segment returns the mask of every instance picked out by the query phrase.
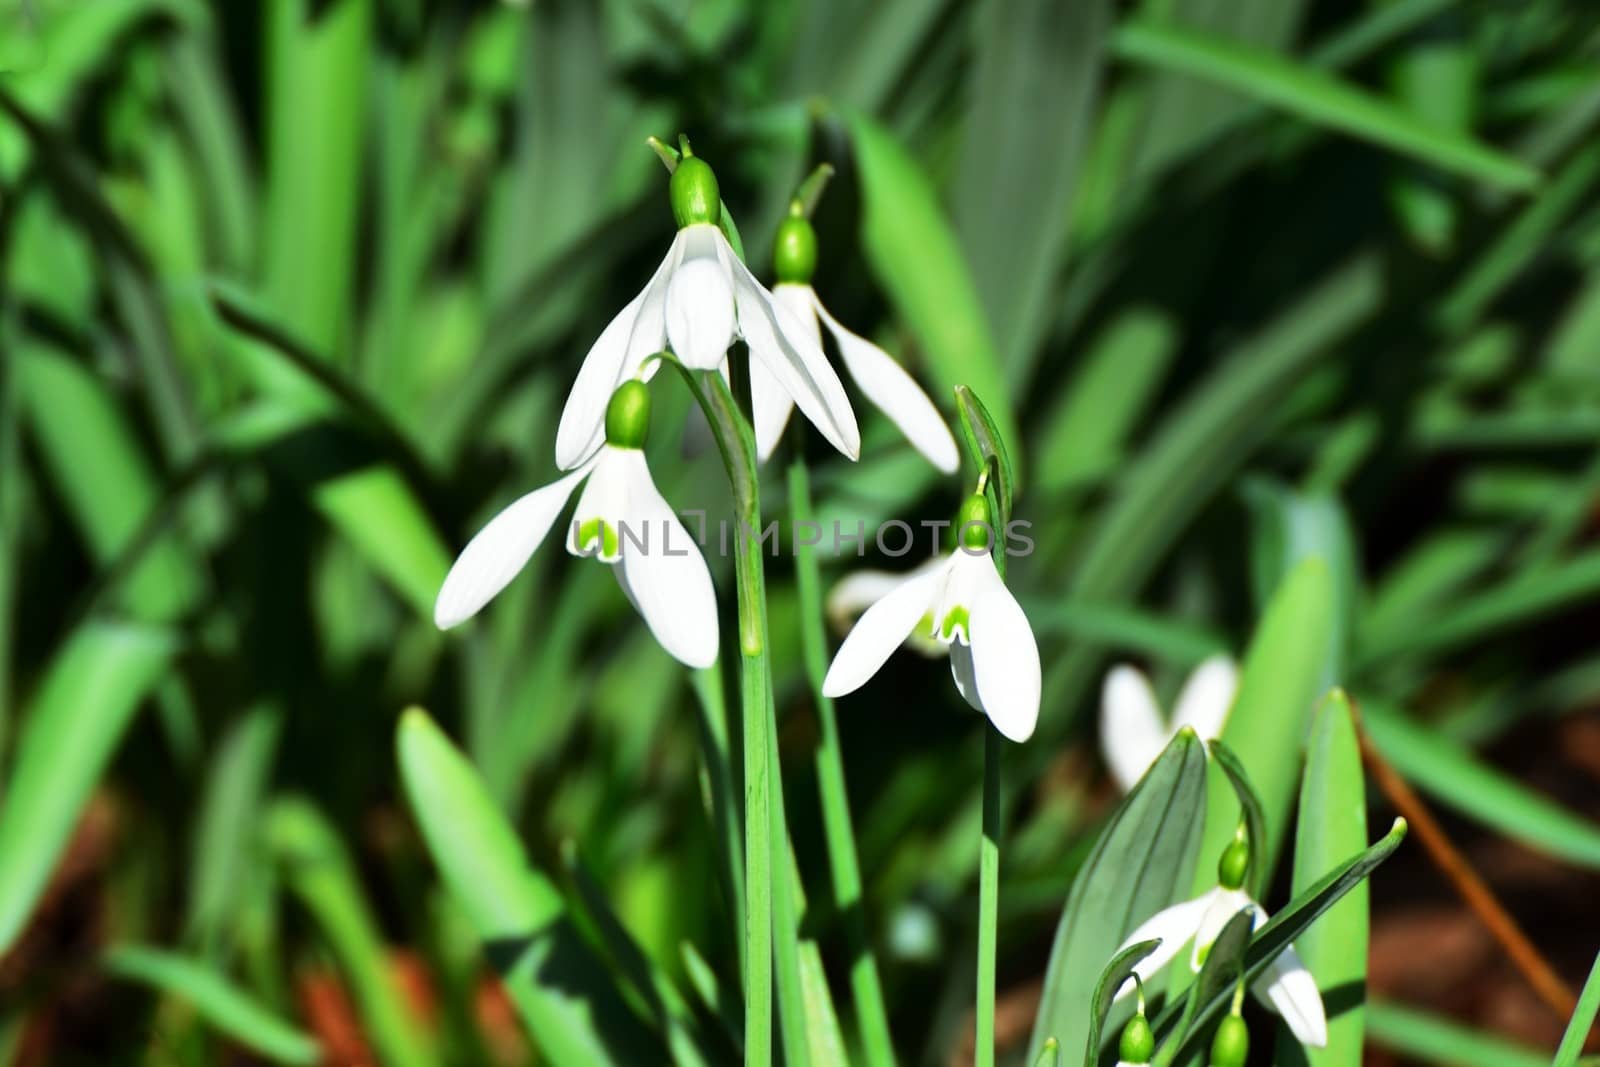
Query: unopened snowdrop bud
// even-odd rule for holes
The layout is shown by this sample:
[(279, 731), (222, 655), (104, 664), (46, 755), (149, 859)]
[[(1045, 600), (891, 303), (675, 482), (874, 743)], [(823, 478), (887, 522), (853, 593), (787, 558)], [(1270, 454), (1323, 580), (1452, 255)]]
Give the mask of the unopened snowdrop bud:
[(703, 223), (715, 225), (720, 218), (720, 193), (718, 183), (712, 168), (703, 160), (686, 152), (673, 172), (670, 182), (670, 198), (675, 219), (680, 229)]
[(982, 492), (969, 495), (963, 502), (958, 512), (956, 525), (962, 549), (971, 553), (985, 553), (992, 549), (994, 536), (992, 513), (987, 497)]
[(607, 443), (614, 447), (629, 449), (642, 449), (648, 433), (651, 405), (648, 389), (643, 382), (635, 379), (624, 382), (615, 392), (608, 404), (605, 419), (605, 434)]
[(1211, 1048), (1210, 1067), (1244, 1067), (1248, 1056), (1249, 1042), (1248, 1028), (1241, 1016), (1235, 1013), (1226, 1016), (1216, 1030)]
[(792, 213), (779, 224), (774, 245), (774, 270), (779, 283), (809, 285), (815, 270), (817, 259), (817, 239), (812, 223), (802, 214)]
[(1236, 831), (1235, 837), (1223, 851), (1218, 862), (1218, 884), (1226, 890), (1238, 890), (1243, 887), (1250, 864), (1250, 850), (1243, 826)]
[(1133, 1016), (1124, 1027), (1119, 1041), (1119, 1067), (1132, 1067), (1149, 1063), (1154, 1052), (1155, 1044), (1153, 1032), (1145, 1014), (1141, 1011)]

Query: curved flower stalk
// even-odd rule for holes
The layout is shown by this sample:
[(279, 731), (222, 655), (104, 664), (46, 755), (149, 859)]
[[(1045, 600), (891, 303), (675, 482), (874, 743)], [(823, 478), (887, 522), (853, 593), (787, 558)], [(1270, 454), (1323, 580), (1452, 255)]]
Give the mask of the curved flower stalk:
[[(1189, 966), (1197, 974), (1204, 958), (1229, 920), (1243, 909), (1252, 912), (1252, 930), (1259, 928), (1270, 916), (1242, 887), (1249, 864), (1249, 848), (1242, 829), (1223, 852), (1218, 864), (1218, 885), (1200, 896), (1162, 910), (1131, 932), (1117, 951), (1140, 942), (1159, 938), (1161, 944), (1138, 964), (1134, 972), (1141, 981), (1148, 981), (1192, 941)], [(1297, 1041), (1308, 1046), (1325, 1047), (1327, 1042), (1326, 1016), (1316, 981), (1291, 945), (1286, 946), (1250, 988), (1259, 999), (1283, 1017)], [(1118, 993), (1119, 1000), (1133, 988), (1131, 979)]]
[[(900, 429), (910, 443), (941, 472), (954, 475), (960, 465), (955, 439), (932, 401), (905, 369), (878, 346), (845, 328), (830, 314), (810, 284), (816, 264), (817, 249), (815, 232), (798, 199), (777, 232), (774, 255), (778, 283), (771, 292), (775, 300), (806, 328), (810, 341), (821, 351), (822, 341), (819, 323), (828, 327), (845, 367), (860, 391)], [(776, 448), (795, 405), (791, 393), (764, 363), (751, 363), (753, 420), (759, 460), (765, 462)]]
[(986, 497), (976, 492), (963, 503), (956, 524), (961, 534), (957, 548), (934, 569), (916, 571), (866, 611), (839, 648), (823, 682), (824, 695), (835, 698), (851, 693), (873, 676), (923, 619), (931, 620), (930, 633), (949, 649), (955, 685), (971, 706), (987, 715), (1000, 734), (1015, 742), (1026, 741), (1034, 731), (1039, 711), (1041, 674), (1038, 646), (1025, 614), (1000, 577), (989, 548), (995, 529)]
[(577, 556), (592, 556), (611, 566), (620, 585), (664, 649), (689, 667), (704, 668), (714, 664), (718, 650), (718, 623), (714, 587), (700, 548), (654, 485), (642, 449), (649, 423), (650, 401), (646, 385), (636, 380), (623, 383), (609, 400), (604, 419), (604, 443), (571, 473), (518, 499), (495, 516), (468, 544), (447, 575), (435, 604), (435, 623), (446, 630), (473, 616), (523, 569), (581, 483), (583, 487), (568, 534), (567, 550)]
[(1118, 664), (1107, 675), (1103, 686), (1100, 735), (1104, 760), (1122, 792), (1130, 792), (1180, 729), (1191, 726), (1203, 740), (1220, 736), (1238, 689), (1238, 669), (1231, 657), (1220, 655), (1206, 659), (1191, 672), (1179, 695), (1171, 721), (1164, 721), (1148, 679), (1137, 668)]
[(859, 454), (859, 431), (843, 387), (814, 337), (744, 266), (717, 225), (721, 209), (717, 180), (708, 164), (690, 153), (686, 152), (670, 179), (671, 199), (679, 230), (663, 262), (641, 292), (612, 320), (588, 352), (563, 410), (557, 434), (556, 462), (563, 469), (576, 469), (601, 444), (605, 403), (620, 384), (637, 376), (647, 380), (657, 367), (648, 358), (668, 346), (683, 364), (698, 371), (722, 368), (730, 344), (742, 337), (750, 351), (752, 368), (759, 367), (837, 449), (854, 460)]

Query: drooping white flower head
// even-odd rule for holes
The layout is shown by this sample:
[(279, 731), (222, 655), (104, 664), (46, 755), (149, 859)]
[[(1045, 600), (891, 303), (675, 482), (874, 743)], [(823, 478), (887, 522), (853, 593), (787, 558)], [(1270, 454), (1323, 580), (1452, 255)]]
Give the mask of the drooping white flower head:
[[(1196, 898), (1172, 906), (1153, 915), (1128, 935), (1118, 951), (1140, 942), (1159, 939), (1161, 944), (1135, 967), (1135, 973), (1146, 982), (1179, 955), (1184, 946), (1193, 943), (1188, 961), (1191, 971), (1198, 973), (1207, 953), (1229, 921), (1241, 911), (1250, 910), (1253, 931), (1267, 921), (1269, 915), (1243, 888), (1250, 853), (1241, 836), (1228, 845), (1218, 865), (1219, 884)], [(1326, 1047), (1327, 1027), (1324, 1007), (1315, 980), (1291, 944), (1285, 947), (1250, 988), (1255, 996), (1283, 1018), (1296, 1039), (1305, 1046)], [(1119, 999), (1134, 989), (1132, 978), (1117, 993)]]
[(566, 540), (569, 552), (609, 563), (620, 585), (664, 649), (687, 666), (701, 668), (714, 664), (718, 648), (717, 609), (711, 575), (697, 544), (656, 488), (642, 450), (649, 414), (648, 391), (640, 381), (629, 381), (615, 392), (605, 417), (605, 441), (578, 468), (553, 483), (525, 495), (497, 514), (468, 544), (447, 575), (435, 605), (435, 622), (445, 630), (473, 616), (520, 572), (547, 535), (578, 485), (584, 484)]
[(1037, 723), (1041, 690), (1041, 669), (1037, 644), (1025, 614), (999, 575), (988, 545), (994, 527), (987, 521), (988, 505), (980, 493), (963, 505), (958, 527), (963, 533), (956, 549), (936, 569), (916, 571), (866, 611), (841, 645), (823, 682), (823, 694), (831, 698), (849, 694), (869, 680), (923, 619), (931, 619), (931, 634), (948, 647), (956, 686), (970, 706), (986, 714), (999, 732), (1012, 741), (1026, 741)]
[(841, 382), (824, 355), (815, 336), (760, 284), (738, 257), (719, 228), (720, 199), (714, 174), (705, 162), (689, 154), (680, 161), (671, 180), (672, 203), (680, 228), (665, 258), (642, 292), (608, 324), (585, 358), (565, 406), (557, 432), (556, 462), (563, 469), (575, 469), (602, 443), (604, 411), (614, 390), (624, 381), (653, 374), (658, 365), (648, 358), (668, 346), (685, 365), (700, 370), (721, 369), (732, 341), (742, 337), (751, 352), (752, 376), (758, 366), (838, 450), (853, 459), (859, 457), (859, 430)]
[[(815, 231), (797, 204), (778, 229), (774, 257), (778, 283), (772, 290), (773, 298), (808, 330), (808, 336), (820, 351), (822, 341), (819, 323), (829, 328), (846, 369), (862, 393), (900, 429), (911, 444), (940, 471), (952, 475), (959, 467), (959, 456), (954, 438), (932, 401), (903, 367), (879, 347), (844, 327), (829, 313), (810, 284), (816, 261)], [(795, 404), (785, 386), (762, 364), (751, 363), (751, 387), (754, 426), (759, 460), (765, 462), (775, 450)]]
[(1238, 688), (1238, 669), (1231, 658), (1220, 654), (1204, 661), (1194, 669), (1181, 690), (1171, 722), (1164, 720), (1147, 677), (1133, 666), (1120, 665), (1109, 671), (1103, 685), (1100, 734), (1104, 760), (1123, 792), (1129, 792), (1184, 726), (1192, 727), (1201, 739), (1209, 740), (1220, 736)]

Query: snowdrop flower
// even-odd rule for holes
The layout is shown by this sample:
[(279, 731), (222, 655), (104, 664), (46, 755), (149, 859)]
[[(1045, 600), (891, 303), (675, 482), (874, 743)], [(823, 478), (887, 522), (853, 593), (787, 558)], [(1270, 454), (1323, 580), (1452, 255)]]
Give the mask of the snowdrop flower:
[[(820, 350), (822, 344), (819, 322), (831, 332), (846, 370), (864, 395), (889, 417), (917, 450), (939, 470), (952, 475), (959, 467), (959, 456), (953, 436), (931, 400), (904, 368), (879, 347), (845, 328), (825, 308), (810, 283), (818, 256), (815, 231), (797, 200), (777, 231), (774, 255), (777, 283), (772, 296), (806, 327), (810, 341)], [(776, 448), (795, 404), (790, 394), (766, 365), (752, 362), (750, 374), (754, 426), (759, 459), (765, 462)]]
[(1228, 656), (1212, 656), (1193, 670), (1179, 695), (1171, 723), (1164, 721), (1147, 678), (1135, 668), (1121, 664), (1107, 674), (1103, 687), (1100, 735), (1105, 762), (1123, 792), (1129, 792), (1160, 755), (1170, 740), (1185, 726), (1192, 727), (1202, 740), (1219, 737), (1238, 688), (1237, 667)]
[[(1223, 852), (1218, 864), (1218, 885), (1200, 896), (1160, 911), (1130, 933), (1118, 951), (1139, 942), (1160, 938), (1161, 944), (1135, 968), (1137, 976), (1145, 982), (1179, 954), (1184, 945), (1194, 942), (1189, 962), (1192, 971), (1198, 972), (1205, 957), (1224, 927), (1241, 909), (1252, 911), (1252, 930), (1259, 928), (1269, 916), (1243, 888), (1250, 861), (1249, 847), (1241, 830)], [(1327, 1039), (1325, 1011), (1316, 983), (1291, 944), (1280, 953), (1251, 987), (1253, 993), (1284, 1019), (1297, 1041), (1306, 1046), (1325, 1047)], [(1118, 994), (1119, 999), (1132, 987), (1126, 983)]]
[(999, 576), (989, 548), (995, 531), (987, 499), (979, 492), (967, 498), (958, 515), (959, 540), (956, 549), (935, 568), (916, 571), (867, 609), (840, 647), (823, 682), (823, 695), (836, 698), (854, 691), (871, 678), (918, 624), (928, 619), (930, 633), (949, 648), (952, 673), (958, 690), (972, 707), (986, 714), (1002, 735), (1016, 742), (1026, 741), (1036, 727), (1041, 691), (1041, 672), (1038, 648), (1026, 616)]
[(610, 400), (604, 418), (604, 443), (580, 466), (553, 483), (525, 495), (497, 514), (469, 543), (447, 575), (435, 606), (435, 623), (446, 630), (473, 616), (518, 574), (542, 542), (578, 485), (584, 484), (567, 537), (567, 551), (609, 563), (622, 588), (664, 649), (689, 667), (709, 667), (716, 661), (718, 645), (717, 607), (710, 573), (697, 545), (653, 483), (642, 449), (648, 428), (651, 401), (644, 383), (634, 380), (623, 383)]
[(668, 345), (682, 363), (697, 370), (716, 370), (723, 366), (728, 348), (736, 338), (744, 338), (752, 358), (833, 445), (853, 460), (859, 453), (859, 431), (843, 387), (812, 333), (762, 286), (739, 259), (718, 226), (721, 204), (717, 181), (709, 165), (686, 151), (671, 177), (670, 190), (674, 214), (680, 228), (663, 262), (640, 294), (611, 321), (586, 356), (563, 411), (557, 433), (556, 461), (564, 471), (578, 467), (600, 445), (605, 407), (617, 385), (636, 377), (648, 378), (658, 366), (648, 358)]

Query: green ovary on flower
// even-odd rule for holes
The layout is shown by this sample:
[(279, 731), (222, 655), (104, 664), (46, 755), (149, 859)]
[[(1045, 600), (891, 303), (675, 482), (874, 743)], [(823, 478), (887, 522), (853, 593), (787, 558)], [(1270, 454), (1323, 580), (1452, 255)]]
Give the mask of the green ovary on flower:
[(1224, 889), (1237, 890), (1243, 886), (1248, 872), (1250, 861), (1250, 849), (1246, 839), (1241, 831), (1223, 851), (1218, 862), (1218, 882)]
[(1146, 1016), (1141, 1012), (1130, 1019), (1123, 1029), (1119, 1044), (1119, 1060), (1132, 1064), (1141, 1064), (1148, 1063), (1154, 1051), (1155, 1042), (1152, 1030)]
[(956, 526), (963, 549), (974, 552), (990, 551), (993, 543), (994, 533), (991, 508), (985, 494), (973, 493), (964, 500), (958, 512)]
[(613, 447), (636, 449), (642, 448), (648, 433), (651, 405), (648, 389), (640, 380), (629, 380), (620, 385), (608, 403), (605, 418), (605, 432), (607, 443)]
[(774, 270), (780, 283), (809, 284), (814, 274), (817, 258), (817, 239), (812, 223), (802, 215), (791, 214), (780, 223), (774, 242)]
[(1211, 1067), (1243, 1067), (1248, 1057), (1249, 1041), (1248, 1028), (1243, 1019), (1237, 1014), (1230, 1014), (1222, 1020), (1217, 1029), (1212, 1045), (1210, 1063)]
[(670, 179), (670, 198), (675, 219), (680, 229), (697, 224), (716, 224), (720, 217), (720, 192), (718, 183), (712, 168), (697, 156), (685, 155), (678, 164)]

